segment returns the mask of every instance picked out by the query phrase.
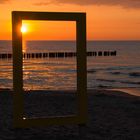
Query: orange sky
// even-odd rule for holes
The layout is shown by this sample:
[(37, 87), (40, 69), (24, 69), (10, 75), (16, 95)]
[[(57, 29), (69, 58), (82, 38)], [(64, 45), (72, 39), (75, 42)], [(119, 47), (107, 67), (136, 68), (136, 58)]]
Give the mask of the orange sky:
[[(111, 0), (58, 0), (48, 0), (46, 3), (46, 0), (32, 0), (28, 1), (22, 0), (0, 0), (0, 40), (11, 40), (11, 11), (42, 11), (73, 12), (87, 12), (87, 36), (89, 40), (140, 40), (140, 0), (112, 0), (112, 3), (110, 2)], [(38, 21), (24, 21), (24, 23), (27, 27), (27, 33), (24, 34), (24, 36), (27, 40), (30, 39), (36, 39), (41, 40), (45, 39), (52, 40), (71, 40), (75, 39), (75, 22), (54, 22), (46, 21), (42, 22)]]

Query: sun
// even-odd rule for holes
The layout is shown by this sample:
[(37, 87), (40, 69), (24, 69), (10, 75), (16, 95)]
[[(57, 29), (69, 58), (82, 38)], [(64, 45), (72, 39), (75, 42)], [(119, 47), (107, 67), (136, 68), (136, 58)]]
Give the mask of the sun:
[(27, 31), (27, 27), (24, 25), (22, 25), (21, 30), (22, 33), (26, 33)]

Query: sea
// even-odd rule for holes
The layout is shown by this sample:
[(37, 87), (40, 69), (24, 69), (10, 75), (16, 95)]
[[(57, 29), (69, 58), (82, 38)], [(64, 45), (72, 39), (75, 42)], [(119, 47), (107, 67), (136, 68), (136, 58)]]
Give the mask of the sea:
[[(93, 56), (87, 57), (87, 89), (112, 88), (140, 88), (140, 41), (87, 41), (87, 51), (116, 51), (118, 55), (114, 56)], [(75, 90), (77, 87), (77, 71), (76, 56), (71, 58), (41, 58), (23, 59), (23, 80), (25, 90)], [(33, 40), (29, 40), (27, 41), (23, 41), (23, 52), (28, 53), (32, 53), (39, 52), (37, 53), (50, 52), (76, 52), (76, 41), (63, 41)], [(12, 63), (12, 59), (0, 59), (0, 89), (13, 89)], [(0, 40), (0, 53), (12, 53), (12, 42), (9, 40)]]

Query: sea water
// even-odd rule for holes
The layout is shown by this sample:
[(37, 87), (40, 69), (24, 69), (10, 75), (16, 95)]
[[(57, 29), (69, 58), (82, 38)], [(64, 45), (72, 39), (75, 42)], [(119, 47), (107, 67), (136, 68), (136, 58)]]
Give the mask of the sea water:
[[(87, 89), (104, 88), (116, 88), (131, 87), (135, 87), (140, 88), (140, 41), (87, 41), (87, 51), (117, 51), (117, 56), (97, 56), (87, 57)], [(76, 58), (75, 57), (71, 58), (57, 58), (23, 59), (23, 71), (24, 89), (27, 90), (72, 90), (77, 88), (77, 83), (76, 85), (77, 79), (77, 69)], [(23, 42), (23, 51), (28, 53), (29, 52), (33, 53), (38, 52), (70, 52), (68, 51), (76, 52), (76, 45), (75, 41), (39, 41), (36, 40), (32, 41), (27, 41)], [(12, 60), (8, 60), (0, 59), (0, 88), (5, 88), (12, 89)], [(11, 41), (4, 41), (0, 40), (0, 53), (12, 53), (12, 45)]]

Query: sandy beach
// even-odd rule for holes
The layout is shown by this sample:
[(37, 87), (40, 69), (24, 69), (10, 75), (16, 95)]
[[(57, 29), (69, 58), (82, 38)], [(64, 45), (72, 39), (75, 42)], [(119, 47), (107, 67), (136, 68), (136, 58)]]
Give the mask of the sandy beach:
[[(88, 90), (88, 114), (89, 112), (87, 127), (86, 140), (139, 140), (140, 136), (140, 97), (131, 95), (120, 91), (102, 90)], [(57, 139), (64, 140), (78, 140), (79, 138), (78, 129), (78, 125), (56, 126), (51, 126), (43, 128), (35, 128), (21, 129), (17, 137), (17, 133), (13, 127), (13, 95), (12, 91), (8, 90), (0, 90), (0, 140), (12, 140), (16, 139), (31, 140), (31, 139), (36, 140), (59, 140)], [(70, 92), (61, 91), (57, 92), (55, 91), (51, 92), (43, 91), (29, 91), (25, 96), (25, 116), (32, 117), (36, 116), (37, 117), (49, 116), (58, 115), (67, 115), (76, 113), (76, 106), (74, 93), (69, 91)]]

